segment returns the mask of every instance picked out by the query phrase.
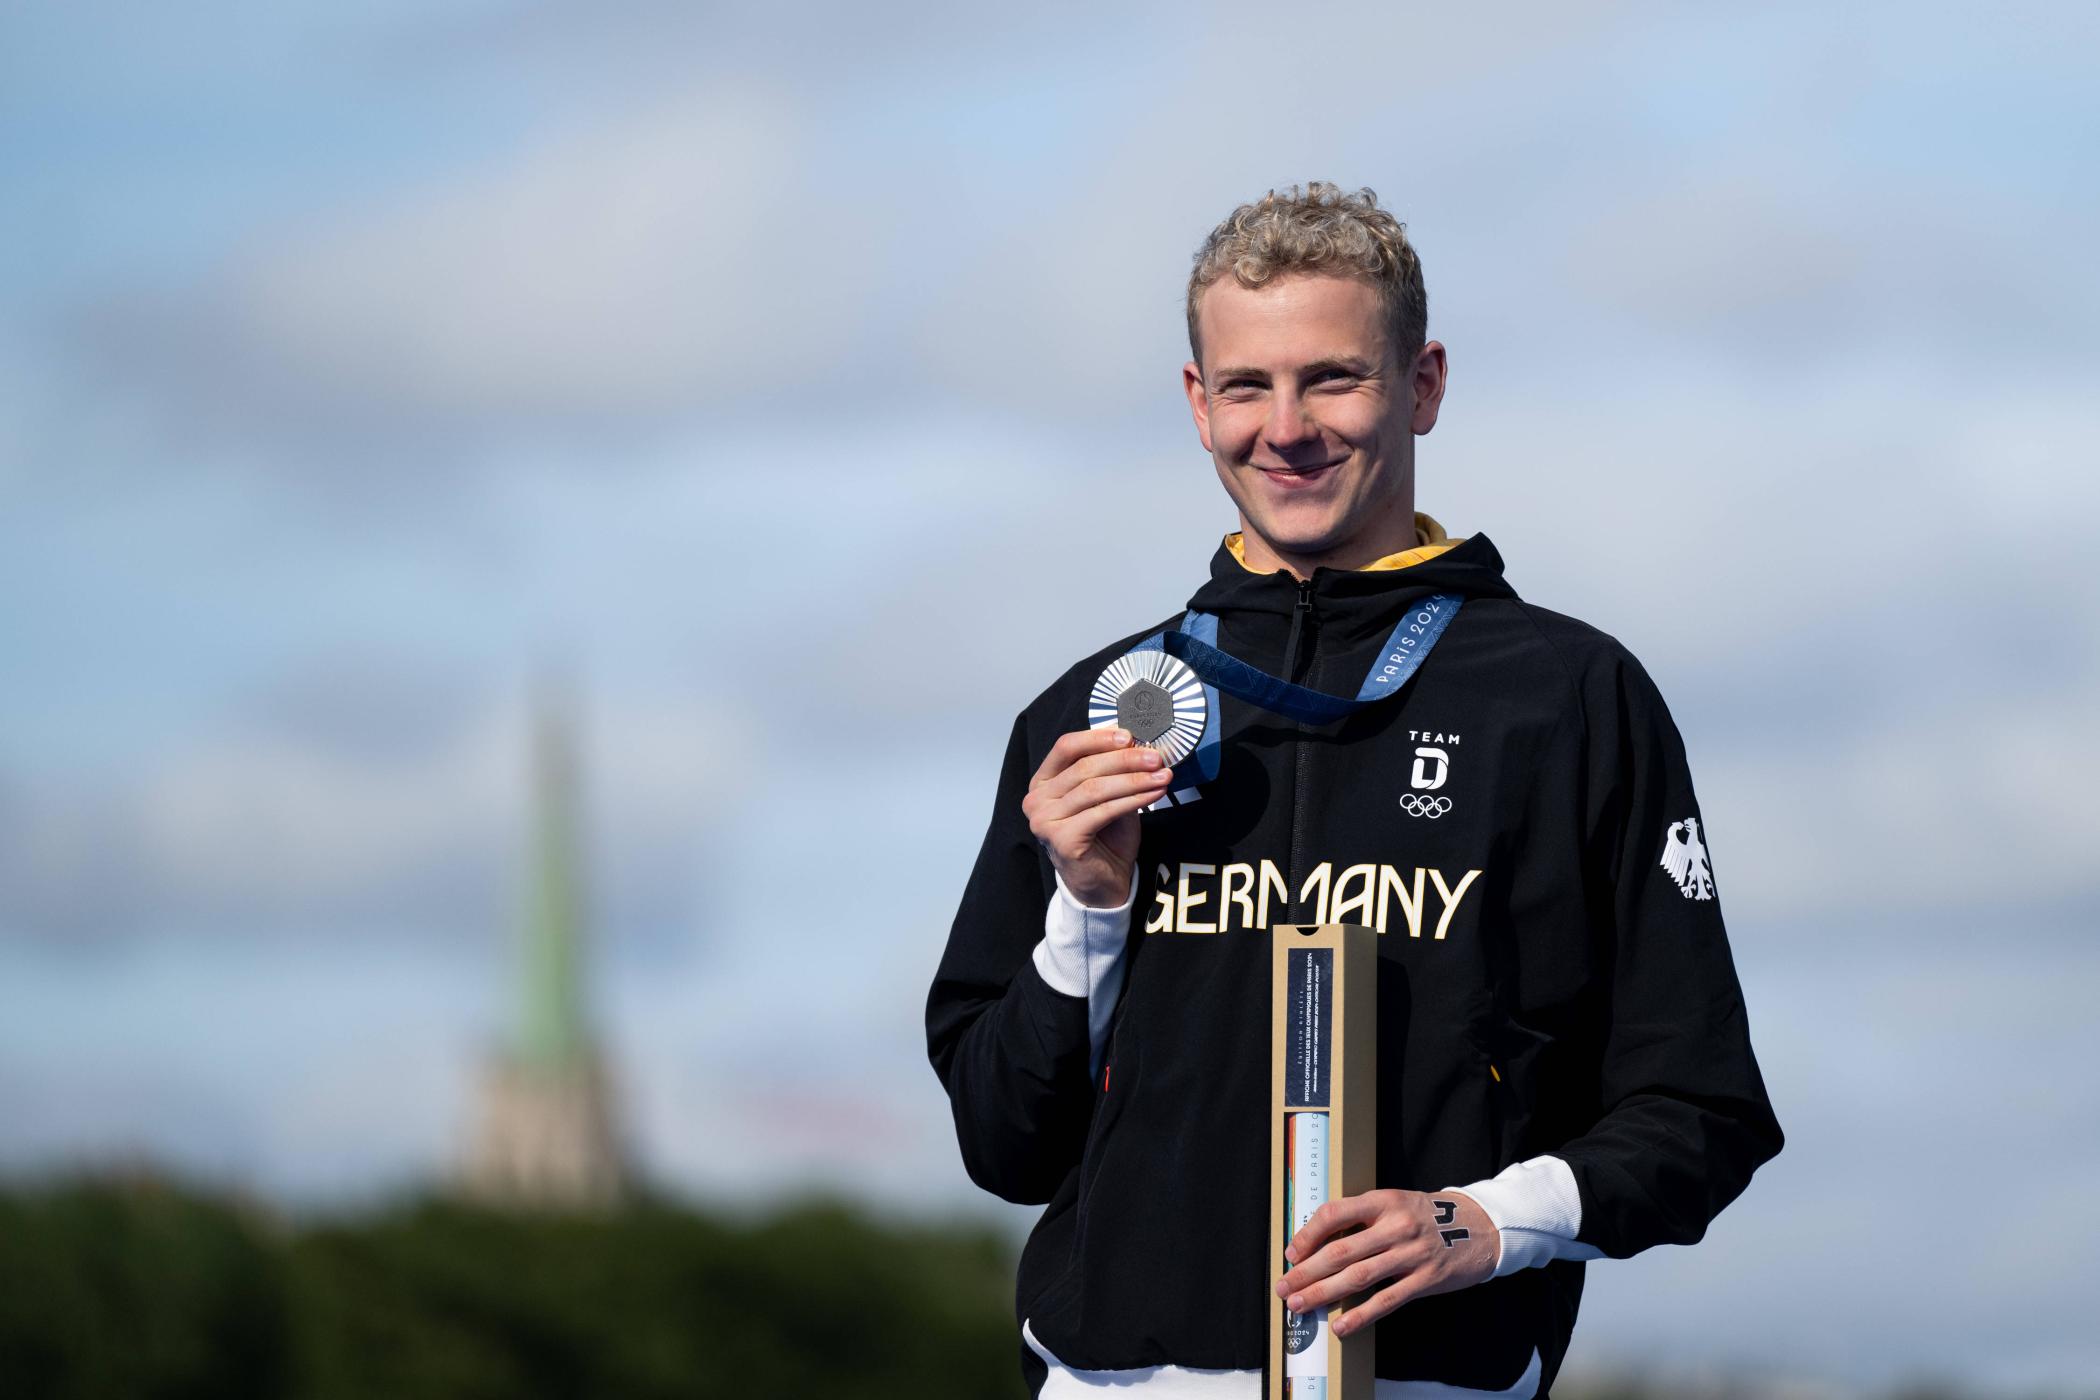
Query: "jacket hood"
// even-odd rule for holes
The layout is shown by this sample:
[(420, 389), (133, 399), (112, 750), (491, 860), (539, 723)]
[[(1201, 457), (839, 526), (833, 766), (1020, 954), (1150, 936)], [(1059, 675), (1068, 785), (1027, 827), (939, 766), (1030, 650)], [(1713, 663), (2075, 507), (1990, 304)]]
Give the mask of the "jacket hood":
[(1416, 513), (1418, 545), (1357, 569), (1316, 568), (1304, 585), (1286, 569), (1259, 573), (1244, 564), (1238, 531), (1225, 536), (1210, 561), (1210, 577), (1187, 602), (1190, 608), (1218, 614), (1227, 630), (1246, 636), (1261, 650), (1280, 638), (1303, 602), (1333, 646), (1345, 651), (1383, 644), (1402, 610), (1428, 593), (1449, 592), (1469, 598), (1517, 596), (1504, 577), (1502, 557), (1484, 533), (1452, 540), (1430, 515)]

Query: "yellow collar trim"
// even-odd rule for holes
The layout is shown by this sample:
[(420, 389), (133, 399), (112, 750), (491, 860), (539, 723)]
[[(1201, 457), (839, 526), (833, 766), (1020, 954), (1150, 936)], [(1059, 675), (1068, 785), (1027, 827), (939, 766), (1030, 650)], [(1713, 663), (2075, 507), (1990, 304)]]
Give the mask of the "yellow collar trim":
[[(1364, 566), (1362, 571), (1390, 570), (1404, 568), (1434, 558), (1464, 542), (1466, 537), (1450, 538), (1440, 523), (1426, 513), (1416, 512), (1414, 517), (1418, 543), (1415, 547), (1384, 556)], [(1243, 533), (1236, 530), (1224, 536), (1223, 545), (1242, 566), (1252, 572), (1277, 572), (1252, 570), (1245, 560)]]

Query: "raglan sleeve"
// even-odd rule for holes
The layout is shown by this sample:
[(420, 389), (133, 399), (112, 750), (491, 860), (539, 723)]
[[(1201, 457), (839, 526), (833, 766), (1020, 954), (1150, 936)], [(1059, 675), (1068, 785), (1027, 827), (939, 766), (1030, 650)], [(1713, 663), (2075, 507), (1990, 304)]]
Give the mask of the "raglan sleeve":
[(1021, 806), (1032, 772), (1025, 711), (1016, 721), (1003, 760), (991, 819), (964, 891), (928, 996), (925, 1016), (929, 1058), (949, 1097), (963, 1163), (973, 1182), (1004, 1199), (1027, 1204), (1047, 1202), (1079, 1159), (1094, 1101), (1089, 999), (1082, 984), (1062, 991), (1044, 976), (1057, 965), (1035, 952), (1062, 909), (1054, 870), (1030, 830)]
[(1697, 1242), (1713, 1219), (1745, 1189), (1755, 1169), (1776, 1155), (1784, 1143), (1751, 1044), (1745, 1004), (1724, 927), (1719, 892), (1681, 737), (1653, 681), (1633, 657), (1616, 646), (1583, 684), (1589, 747), (1584, 849), (1592, 908), (1609, 915), (1595, 931), (1608, 981), (1599, 1083), (1602, 1114), (1587, 1131), (1554, 1152), (1573, 1174), (1577, 1247), (1556, 1251), (1559, 1257), (1627, 1257), (1656, 1244)]

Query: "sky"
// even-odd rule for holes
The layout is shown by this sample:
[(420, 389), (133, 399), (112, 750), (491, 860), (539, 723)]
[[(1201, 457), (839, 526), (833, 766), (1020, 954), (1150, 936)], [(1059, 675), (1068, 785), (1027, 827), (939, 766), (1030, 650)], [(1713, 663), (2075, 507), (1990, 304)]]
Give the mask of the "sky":
[(141, 1157), (306, 1206), (354, 1205), (450, 1171), (470, 1130), (477, 1063), (504, 1034), (526, 839), (530, 689), (551, 668), (575, 678), (590, 830), (591, 1000), (615, 1063), (626, 1136), (651, 1177), (699, 1201), (755, 1203), (808, 1187), (850, 1190), (901, 1216), (1029, 1222), (965, 1180), (919, 1019), (1015, 714), (1074, 659), (1181, 607), (1234, 517), (1185, 415), (1181, 302), (1192, 249), (1236, 203), (1308, 178), (1374, 188), (1419, 249), (1452, 386), (1418, 457), (1419, 503), (1456, 534), (1489, 533), (1522, 595), (1617, 635), (1655, 676), (1687, 741), (1758, 1055), (1789, 1145), (1697, 1245), (1592, 1264), (1571, 1362), (1739, 1363), (1862, 1385), (1933, 1372), (1985, 1387), (2087, 1386), (2100, 1360), (2081, 1301), (2100, 1295), (2090, 1163), (2100, 1144), (2096, 835), (2100, 376), (2100, 61), (2090, 6), (1543, 6), (1274, 8), (710, 7), (613, 3), (9, 7), (0, 17), (0, 1070), (0, 1168), (20, 1175)]

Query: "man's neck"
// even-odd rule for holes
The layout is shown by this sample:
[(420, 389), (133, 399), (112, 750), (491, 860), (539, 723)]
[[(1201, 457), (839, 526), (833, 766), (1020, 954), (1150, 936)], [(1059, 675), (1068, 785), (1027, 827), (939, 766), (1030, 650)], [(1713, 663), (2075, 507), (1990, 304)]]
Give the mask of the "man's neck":
[(1303, 553), (1277, 549), (1250, 527), (1243, 513), (1240, 518), (1244, 565), (1257, 573), (1283, 569), (1299, 580), (1307, 580), (1318, 566), (1342, 571), (1360, 569), (1389, 555), (1413, 548), (1423, 543), (1417, 530), (1411, 493), (1405, 500), (1398, 502), (1399, 510), (1381, 520), (1376, 529), (1369, 529), (1334, 549), (1319, 553)]

